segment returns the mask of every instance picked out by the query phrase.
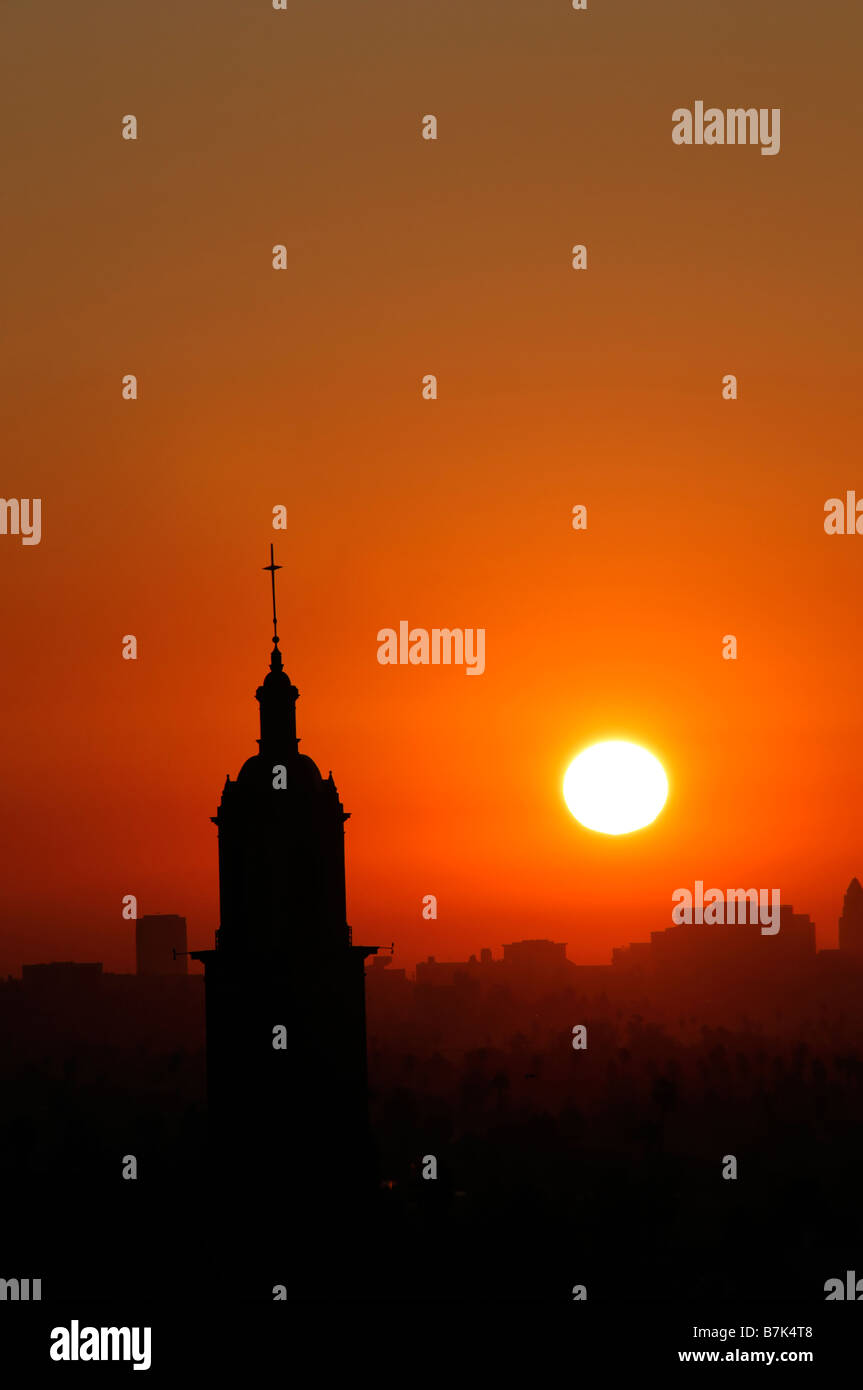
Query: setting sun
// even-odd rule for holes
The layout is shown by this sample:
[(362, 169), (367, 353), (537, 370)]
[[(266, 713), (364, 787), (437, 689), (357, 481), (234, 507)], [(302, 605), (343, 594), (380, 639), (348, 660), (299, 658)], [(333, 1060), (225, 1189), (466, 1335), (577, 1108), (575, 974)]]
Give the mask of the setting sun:
[(610, 835), (626, 834), (650, 824), (663, 808), (668, 794), (668, 781), (662, 765), (652, 754), (637, 745), (622, 741), (608, 741), (594, 745), (580, 753), (568, 767), (563, 784), (563, 795), (570, 812), (586, 828)]

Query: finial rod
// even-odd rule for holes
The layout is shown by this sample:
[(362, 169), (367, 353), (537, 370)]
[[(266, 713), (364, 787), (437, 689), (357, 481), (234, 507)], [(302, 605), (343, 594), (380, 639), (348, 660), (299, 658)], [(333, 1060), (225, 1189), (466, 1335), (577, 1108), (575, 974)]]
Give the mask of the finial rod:
[(272, 602), (274, 637), (274, 644), (278, 644), (276, 604), (275, 583), (275, 571), (283, 567), (274, 563), (274, 547), (272, 543), (270, 545), (270, 564), (262, 568), (271, 573)]

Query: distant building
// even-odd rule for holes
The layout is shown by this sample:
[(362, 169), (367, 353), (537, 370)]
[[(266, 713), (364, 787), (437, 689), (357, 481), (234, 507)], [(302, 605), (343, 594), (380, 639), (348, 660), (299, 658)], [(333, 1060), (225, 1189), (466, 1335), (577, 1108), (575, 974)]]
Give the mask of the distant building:
[(842, 914), (839, 920), (839, 949), (841, 953), (863, 958), (863, 888), (858, 879), (854, 876), (845, 894)]
[(612, 969), (645, 971), (651, 963), (653, 942), (650, 942), (634, 942), (624, 947), (613, 948), (612, 955)]
[(370, 958), (366, 971), (366, 995), (369, 1027), (375, 1028), (406, 1021), (411, 1015), (414, 998), (414, 981), (407, 978), (406, 970), (402, 968), (396, 969), (391, 967), (392, 957), (388, 955), (378, 955)]
[(388, 991), (399, 990), (406, 982), (406, 970), (402, 968), (396, 969), (391, 968), (392, 957), (387, 955), (380, 955), (371, 958), (366, 974), (367, 987), (378, 987)]
[(144, 915), (136, 920), (136, 974), (149, 976), (182, 975), (187, 974), (187, 939), (186, 918), (177, 915)]
[(613, 965), (619, 969), (641, 968), (651, 971), (681, 968), (687, 971), (694, 967), (705, 966), (737, 970), (741, 961), (764, 963), (771, 968), (779, 957), (784, 961), (790, 958), (809, 959), (815, 955), (815, 928), (808, 915), (795, 913), (791, 904), (782, 904), (780, 911), (780, 931), (773, 935), (763, 933), (758, 923), (723, 924), (690, 923), (674, 925), (659, 931), (652, 931), (650, 943), (636, 942), (613, 951)]
[(503, 945), (504, 964), (513, 967), (523, 973), (533, 975), (558, 975), (565, 973), (567, 964), (566, 951), (566, 943), (559, 943), (545, 939), (529, 939)]
[(486, 947), (482, 954), (482, 960), (478, 960), (475, 954), (471, 955), (468, 961), (439, 961), (433, 956), (429, 956), (426, 961), (417, 963), (415, 973), (417, 986), (433, 988), (450, 987), (458, 982), (488, 980), (490, 970), (499, 971), (500, 962), (492, 962), (491, 953)]
[(94, 990), (101, 985), (103, 967), (101, 962), (85, 963), (67, 961), (32, 964), (24, 964), (22, 968), (22, 986), (26, 993), (48, 994), (58, 992), (76, 992)]
[(502, 959), (493, 959), (491, 948), (482, 948), (479, 960), (473, 953), (466, 962), (438, 961), (433, 955), (416, 965), (416, 983), (419, 988), (464, 987), (471, 981), (478, 986), (502, 985), (519, 992), (532, 992), (538, 988), (551, 990), (573, 985), (575, 968), (566, 958), (566, 944), (544, 939), (532, 939), (504, 944)]
[(779, 933), (763, 934), (759, 923), (722, 924), (691, 923), (677, 924), (660, 931), (652, 931), (650, 943), (635, 943), (613, 950), (613, 972), (630, 983), (650, 984), (660, 989), (669, 985), (687, 992), (727, 990), (737, 994), (753, 986), (783, 988), (795, 982), (806, 983), (816, 958), (815, 927), (808, 915), (795, 912), (791, 904), (781, 904)]

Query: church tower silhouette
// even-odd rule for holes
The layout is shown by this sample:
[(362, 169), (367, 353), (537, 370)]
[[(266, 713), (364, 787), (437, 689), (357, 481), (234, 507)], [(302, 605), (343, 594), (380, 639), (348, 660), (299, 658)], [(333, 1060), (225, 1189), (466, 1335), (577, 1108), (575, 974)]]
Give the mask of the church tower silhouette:
[(273, 605), (273, 642), (269, 670), (255, 695), (260, 708), (259, 752), (245, 761), (236, 780), (227, 777), (217, 815), (220, 887), (220, 925), (214, 950), (192, 953), (205, 967), (208, 1109), (219, 1184), (254, 1195), (259, 1204), (275, 1200), (308, 1223), (321, 1203), (331, 1212), (352, 1209), (371, 1188), (373, 1174), (368, 1126), (364, 960), (378, 948), (353, 945), (346, 917), (344, 835), (345, 814), (331, 772), (325, 780), (313, 760), (298, 751), (296, 704), (299, 693), (284, 670), (277, 629), (273, 546), (269, 547)]

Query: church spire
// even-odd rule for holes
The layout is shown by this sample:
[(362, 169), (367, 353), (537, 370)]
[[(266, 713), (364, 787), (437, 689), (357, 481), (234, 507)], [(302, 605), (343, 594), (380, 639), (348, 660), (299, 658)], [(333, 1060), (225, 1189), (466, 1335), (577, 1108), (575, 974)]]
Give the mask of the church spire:
[(279, 641), (277, 626), (276, 596), (275, 585), (275, 571), (283, 567), (274, 563), (274, 545), (270, 543), (270, 564), (262, 569), (271, 573), (273, 630), (273, 651), (271, 655), (270, 669), (273, 671), (282, 669), (282, 660), (278, 645)]
[(271, 575), (273, 635), (273, 648), (270, 659), (270, 670), (256, 693), (260, 709), (261, 737), (258, 743), (262, 753), (279, 757), (297, 755), (297, 746), (295, 706), (299, 693), (284, 671), (278, 636), (275, 583), (275, 572), (282, 567), (274, 562), (274, 546), (270, 544), (270, 564), (262, 568)]

